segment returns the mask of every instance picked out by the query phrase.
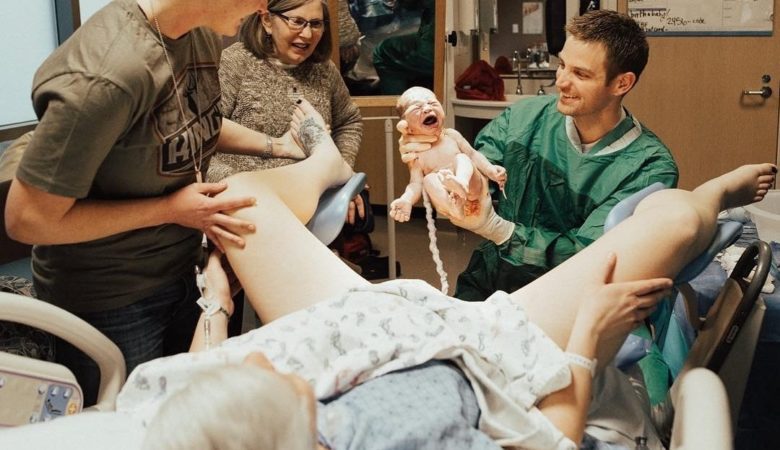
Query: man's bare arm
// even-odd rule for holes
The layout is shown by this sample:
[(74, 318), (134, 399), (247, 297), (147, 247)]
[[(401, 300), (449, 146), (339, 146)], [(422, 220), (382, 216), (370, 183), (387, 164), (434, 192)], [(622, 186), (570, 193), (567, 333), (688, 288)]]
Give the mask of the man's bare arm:
[(226, 230), (233, 228), (254, 231), (254, 224), (238, 220), (221, 213), (254, 204), (255, 200), (249, 197), (229, 199), (216, 199), (208, 197), (226, 189), (225, 183), (205, 183), (189, 185), (165, 197), (131, 200), (80, 200), (48, 193), (14, 178), (10, 189), (5, 212), (6, 228), (10, 237), (23, 243), (48, 245), (85, 242), (127, 231), (169, 223), (206, 231), (212, 237), (220, 236), (243, 246), (243, 239)]

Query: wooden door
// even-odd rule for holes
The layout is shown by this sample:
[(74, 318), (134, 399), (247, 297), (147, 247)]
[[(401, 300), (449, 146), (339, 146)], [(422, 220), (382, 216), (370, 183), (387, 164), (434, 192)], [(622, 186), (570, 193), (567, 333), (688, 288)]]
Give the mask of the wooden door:
[[(636, 87), (626, 98), (625, 105), (640, 121), (657, 134), (671, 149), (680, 169), (680, 187), (690, 189), (706, 180), (742, 164), (756, 162), (777, 162), (780, 91), (780, 28), (775, 19), (773, 36), (763, 37), (735, 36), (698, 36), (650, 37), (650, 60)], [(743, 89), (757, 90), (766, 85), (772, 88), (773, 94), (769, 99), (742, 95)], [(774, 0), (775, 16), (780, 9), (780, 0)], [(771, 81), (762, 83), (763, 75), (771, 76)], [(621, 11), (626, 12), (626, 1), (622, 0)]]

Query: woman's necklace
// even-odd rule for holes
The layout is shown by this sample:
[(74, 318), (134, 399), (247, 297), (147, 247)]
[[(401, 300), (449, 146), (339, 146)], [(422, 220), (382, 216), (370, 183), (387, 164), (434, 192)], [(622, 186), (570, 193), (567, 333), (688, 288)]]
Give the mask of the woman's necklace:
[[(174, 95), (177, 101), (179, 112), (181, 117), (182, 125), (186, 127), (186, 118), (183, 106), (179, 92), (175, 73), (163, 37), (154, 6), (154, 1), (150, 1), (150, 6), (155, 26), (172, 79), (174, 87)], [(201, 170), (203, 154), (203, 145), (202, 140), (196, 140), (198, 148), (197, 157), (192, 146), (189, 146), (195, 172), (196, 180), (199, 183), (203, 183), (203, 179)], [(198, 110), (196, 112), (199, 121), (200, 115), (198, 99), (198, 84), (197, 67), (195, 73), (195, 88), (194, 92), (195, 100), (193, 103)], [(190, 35), (193, 64), (195, 63), (194, 39)]]
[[(150, 0), (150, 7), (155, 26), (172, 79), (174, 87), (174, 95), (177, 101), (181, 117), (182, 125), (186, 127), (186, 118), (178, 89), (178, 84), (176, 80), (176, 76), (165, 44), (154, 6), (154, 1)], [(202, 165), (203, 149), (202, 138), (198, 141), (198, 155), (196, 156), (192, 146), (190, 146), (190, 150), (197, 183), (203, 183), (203, 179), (201, 169)], [(201, 273), (200, 266), (205, 268), (209, 252), (208, 249), (208, 238), (204, 231), (201, 241), (201, 254), (199, 263), (195, 265), (195, 271), (199, 276)], [(195, 69), (195, 99), (194, 103), (198, 120), (200, 119), (200, 112), (197, 94), (198, 94), (197, 66)], [(195, 60), (194, 38), (190, 36), (191, 41), (192, 61), (195, 65)], [(207, 322), (206, 335), (208, 342), (210, 335), (210, 330)]]

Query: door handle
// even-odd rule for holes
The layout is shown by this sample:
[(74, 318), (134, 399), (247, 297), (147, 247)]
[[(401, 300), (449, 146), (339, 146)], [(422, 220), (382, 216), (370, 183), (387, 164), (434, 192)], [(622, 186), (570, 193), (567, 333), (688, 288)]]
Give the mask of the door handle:
[(450, 44), (454, 47), (457, 46), (458, 37), (456, 31), (451, 31), (449, 34), (445, 35), (445, 41)]
[(743, 90), (741, 95), (749, 96), (747, 95), (756, 96), (760, 96), (765, 99), (771, 97), (773, 92), (771, 88), (767, 86), (763, 86), (760, 90)]

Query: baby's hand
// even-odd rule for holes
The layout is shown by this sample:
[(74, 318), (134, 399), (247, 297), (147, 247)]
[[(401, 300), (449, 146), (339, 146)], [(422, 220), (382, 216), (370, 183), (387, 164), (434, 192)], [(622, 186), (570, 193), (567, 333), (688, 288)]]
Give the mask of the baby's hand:
[(412, 208), (412, 204), (408, 201), (400, 198), (393, 201), (390, 206), (390, 210), (389, 215), (395, 220), (399, 222), (404, 222), (409, 221)]
[(499, 185), (499, 189), (503, 191), (504, 187), (506, 183), (507, 177), (506, 169), (504, 167), (497, 165), (493, 165), (492, 168), (491, 173), (487, 174), (490, 179), (495, 182)]

